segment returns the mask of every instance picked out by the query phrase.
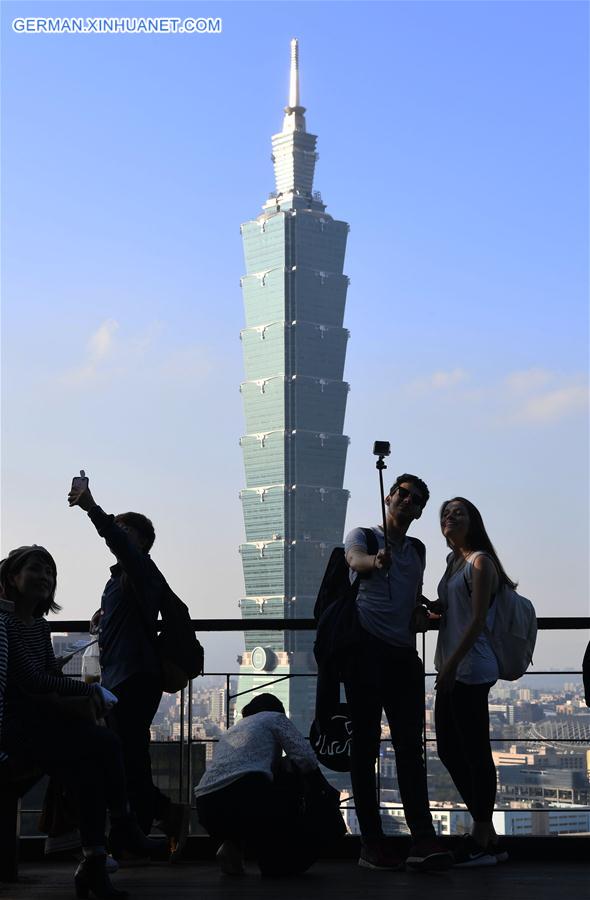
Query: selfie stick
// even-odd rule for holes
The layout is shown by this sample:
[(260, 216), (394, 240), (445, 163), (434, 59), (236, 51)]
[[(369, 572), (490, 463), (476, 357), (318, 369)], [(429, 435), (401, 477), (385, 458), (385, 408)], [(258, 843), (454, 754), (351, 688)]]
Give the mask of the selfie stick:
[(384, 491), (383, 472), (387, 467), (384, 461), (384, 456), (380, 454), (376, 463), (376, 467), (379, 473), (382, 516), (383, 526), (384, 544), (387, 549), (387, 527), (386, 522), (385, 499)]

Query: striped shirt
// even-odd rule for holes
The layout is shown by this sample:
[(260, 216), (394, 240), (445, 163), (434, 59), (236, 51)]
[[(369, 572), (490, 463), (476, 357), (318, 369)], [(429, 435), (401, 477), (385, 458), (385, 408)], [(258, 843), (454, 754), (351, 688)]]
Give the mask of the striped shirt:
[[(5, 613), (0, 613), (0, 735), (2, 731), (2, 727), (4, 703), (7, 682), (8, 664), (8, 637)], [(7, 755), (0, 750), (0, 763), (6, 761)]]
[(4, 732), (13, 722), (21, 722), (32, 710), (32, 695), (56, 693), (61, 696), (88, 696), (93, 693), (92, 686), (62, 675), (57, 665), (51, 641), (49, 625), (44, 618), (35, 619), (29, 626), (14, 616), (7, 615), (2, 617), (6, 627), (8, 651), (8, 662), (2, 727)]

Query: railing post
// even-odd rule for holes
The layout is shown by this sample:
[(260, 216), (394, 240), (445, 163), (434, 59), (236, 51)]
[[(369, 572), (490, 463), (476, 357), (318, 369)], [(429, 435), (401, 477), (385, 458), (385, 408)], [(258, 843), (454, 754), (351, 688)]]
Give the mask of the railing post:
[(183, 688), (180, 693), (180, 730), (179, 753), (179, 778), (178, 801), (182, 802), (183, 791), (184, 757), (184, 735), (185, 713), (184, 709), (185, 699), (185, 689)]
[(188, 758), (187, 761), (187, 801), (190, 807), (192, 799), (191, 795), (192, 789), (192, 712), (193, 690), (193, 680), (190, 678), (188, 686), (187, 716), (188, 720), (187, 749)]
[(422, 632), (422, 657), (423, 669), (424, 691), (424, 705), (423, 728), (423, 752), (425, 773), (427, 774), (427, 735), (426, 712), (426, 674), (425, 659), (426, 637), (426, 632)]

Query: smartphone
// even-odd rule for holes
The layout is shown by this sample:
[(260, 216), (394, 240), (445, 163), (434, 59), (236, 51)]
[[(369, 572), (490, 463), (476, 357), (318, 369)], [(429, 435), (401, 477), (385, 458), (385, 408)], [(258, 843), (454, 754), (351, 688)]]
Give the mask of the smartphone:
[(89, 481), (85, 474), (84, 470), (80, 470), (80, 476), (75, 476), (72, 480), (71, 491), (81, 492), (88, 488)]
[(373, 448), (373, 454), (381, 457), (390, 455), (391, 451), (390, 447), (390, 443), (386, 441), (375, 441)]

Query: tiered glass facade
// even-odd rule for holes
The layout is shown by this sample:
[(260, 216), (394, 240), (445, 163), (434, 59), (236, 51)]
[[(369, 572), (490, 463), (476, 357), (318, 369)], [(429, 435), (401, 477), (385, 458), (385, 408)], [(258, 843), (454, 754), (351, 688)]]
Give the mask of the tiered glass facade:
[[(242, 616), (259, 618), (261, 631), (248, 633), (240, 668), (239, 691), (247, 691), (292, 673), (314, 672), (313, 635), (308, 632), (279, 633), (264, 631), (264, 617), (310, 617), (321, 578), (332, 548), (342, 541), (348, 493), (342, 489), (348, 440), (343, 431), (348, 385), (342, 380), (348, 334), (343, 324), (348, 278), (342, 273), (349, 225), (328, 215), (319, 195), (313, 192), (316, 136), (306, 133), (304, 111), (298, 101), (297, 45), (292, 43), (290, 106), (286, 107), (283, 130), (272, 138), (277, 191), (264, 206), (260, 217), (241, 225), (247, 274), (242, 279), (246, 326), (241, 335), (246, 377), (242, 387), (247, 433), (241, 438), (247, 484), (241, 495), (247, 539), (241, 548), (246, 593), (241, 602)], [(290, 678), (272, 686), (272, 692), (280, 696), (291, 718), (302, 728), (308, 727), (314, 706), (315, 678)], [(237, 710), (253, 696), (251, 692), (237, 702)]]

